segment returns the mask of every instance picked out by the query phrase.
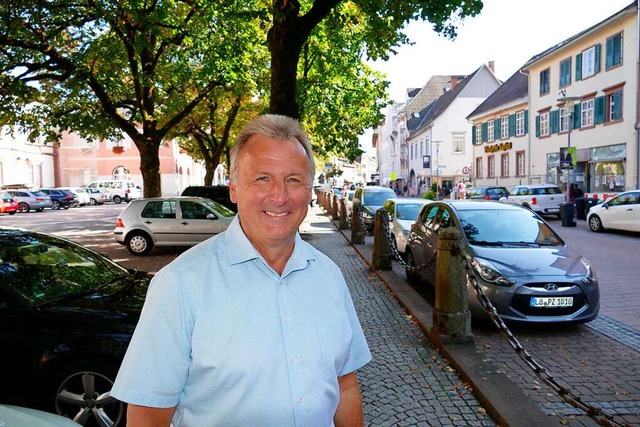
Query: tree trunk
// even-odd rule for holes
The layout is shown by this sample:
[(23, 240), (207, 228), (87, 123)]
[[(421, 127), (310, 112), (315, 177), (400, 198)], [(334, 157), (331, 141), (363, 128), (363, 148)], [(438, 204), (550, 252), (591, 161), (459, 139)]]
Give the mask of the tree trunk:
[(140, 152), (140, 169), (143, 179), (143, 191), (144, 197), (157, 197), (162, 196), (160, 167), (159, 154), (160, 141), (144, 140), (146, 141), (136, 141), (136, 145)]

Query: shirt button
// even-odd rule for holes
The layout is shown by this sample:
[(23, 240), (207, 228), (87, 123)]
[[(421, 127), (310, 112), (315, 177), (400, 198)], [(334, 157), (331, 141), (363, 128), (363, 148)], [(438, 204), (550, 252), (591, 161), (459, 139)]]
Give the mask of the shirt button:
[(298, 405), (299, 404), (302, 404), (303, 400), (302, 396), (301, 398), (300, 396), (297, 400)]
[(286, 317), (285, 320), (286, 322), (290, 322), (291, 321), (291, 317)]

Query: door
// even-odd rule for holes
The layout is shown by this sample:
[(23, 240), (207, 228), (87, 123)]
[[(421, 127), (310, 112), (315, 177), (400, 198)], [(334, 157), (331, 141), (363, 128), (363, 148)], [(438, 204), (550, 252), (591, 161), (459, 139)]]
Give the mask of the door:
[(180, 235), (184, 243), (199, 243), (223, 231), (227, 228), (228, 222), (220, 218), (216, 213), (200, 202), (180, 200), (179, 205), (179, 221)]
[(601, 212), (602, 221), (605, 228), (609, 228), (632, 231), (640, 231), (640, 191), (619, 195), (607, 202), (608, 208)]
[(184, 239), (181, 236), (181, 230), (178, 219), (176, 217), (176, 200), (157, 200), (148, 202), (145, 206), (141, 214), (141, 220), (143, 225), (152, 236), (156, 245), (172, 246)]

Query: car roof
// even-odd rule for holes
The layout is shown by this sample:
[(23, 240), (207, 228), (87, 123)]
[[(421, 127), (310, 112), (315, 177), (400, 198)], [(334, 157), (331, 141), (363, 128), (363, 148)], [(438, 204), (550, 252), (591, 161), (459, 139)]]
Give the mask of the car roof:
[(397, 204), (412, 204), (429, 202), (431, 201), (427, 199), (417, 198), (391, 198), (390, 200)]
[(526, 209), (519, 205), (490, 200), (446, 200), (433, 203), (442, 203), (451, 206), (455, 210), (459, 211), (470, 210), (509, 210)]

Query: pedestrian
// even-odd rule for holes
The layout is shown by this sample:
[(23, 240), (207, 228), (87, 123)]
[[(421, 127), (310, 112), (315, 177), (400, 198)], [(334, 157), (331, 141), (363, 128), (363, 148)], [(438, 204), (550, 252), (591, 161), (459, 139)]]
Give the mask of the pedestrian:
[(371, 356), (342, 273), (330, 259), (301, 239), (297, 231), (307, 212), (315, 168), (309, 139), (296, 120), (284, 116), (263, 115), (250, 122), (239, 135), (230, 151), (230, 197), (238, 205), (238, 214), (226, 231), (190, 249), (157, 273), (151, 283), (141, 317), (110, 395), (128, 403), (128, 426), (250, 426), (362, 426), (364, 417), (361, 397), (355, 371), (370, 361)]

